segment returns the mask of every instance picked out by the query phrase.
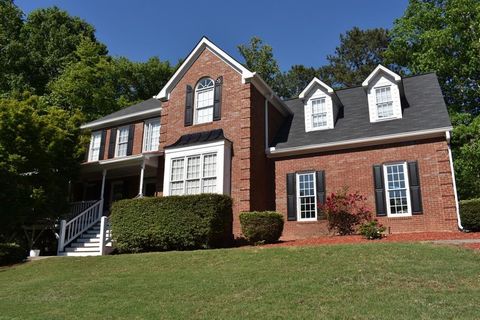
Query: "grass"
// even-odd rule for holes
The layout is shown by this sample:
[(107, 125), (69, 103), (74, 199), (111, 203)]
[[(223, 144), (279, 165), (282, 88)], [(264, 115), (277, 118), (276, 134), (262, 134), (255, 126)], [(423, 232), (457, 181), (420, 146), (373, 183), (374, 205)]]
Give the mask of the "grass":
[(373, 244), (278, 248), (258, 248), (157, 253), (80, 258), (53, 258), (24, 264), (0, 270), (0, 319), (183, 319), (187, 318), (230, 319), (480, 319), (478, 300), (480, 296), (480, 253), (466, 249), (422, 244)]

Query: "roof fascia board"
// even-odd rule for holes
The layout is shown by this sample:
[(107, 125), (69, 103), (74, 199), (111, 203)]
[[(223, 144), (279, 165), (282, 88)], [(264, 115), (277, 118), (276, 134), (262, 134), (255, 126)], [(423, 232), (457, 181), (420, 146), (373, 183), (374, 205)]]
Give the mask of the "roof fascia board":
[(164, 101), (169, 99), (170, 92), (173, 88), (178, 82), (179, 78), (183, 76), (195, 61), (200, 55), (203, 50), (207, 48), (213, 53), (224, 61), (231, 66), (231, 67), (242, 75), (242, 81), (252, 76), (252, 73), (241, 64), (217, 46), (207, 38), (204, 36), (190, 53), (185, 60), (170, 79), (161, 90), (158, 95), (154, 96), (154, 98)]
[(245, 79), (246, 81), (251, 83), (259, 90), (261, 94), (265, 96), (280, 113), (285, 116), (292, 115), (292, 113), (286, 105), (283, 100), (280, 99), (276, 94), (262, 78), (255, 72), (253, 72), (251, 77)]
[(158, 116), (160, 116), (160, 113), (162, 109), (163, 108), (159, 107), (139, 112), (120, 116), (113, 118), (100, 121), (94, 121), (80, 126), (81, 129), (96, 129), (104, 127), (109, 125), (116, 124), (120, 123), (126, 120), (135, 120), (140, 117), (140, 118), (154, 114), (158, 112)]
[(382, 144), (400, 142), (404, 142), (421, 138), (422, 139), (444, 136), (446, 131), (451, 131), (454, 127), (445, 127), (441, 128), (417, 131), (395, 134), (364, 138), (347, 140), (338, 142), (320, 144), (303, 146), (288, 148), (277, 150), (273, 147), (267, 152), (267, 156), (271, 158), (314, 153), (318, 152), (345, 149), (356, 147), (372, 146)]
[(383, 72), (393, 77), (396, 82), (400, 82), (401, 81), (401, 77), (397, 74), (389, 69), (380, 64), (370, 73), (370, 74), (362, 83), (362, 85), (363, 87), (367, 87), (372, 79), (378, 74), (378, 73)]
[(302, 99), (306, 96), (308, 92), (312, 89), (315, 84), (316, 84), (322, 87), (327, 90), (328, 94), (330, 94), (334, 93), (334, 90), (329, 86), (316, 77), (314, 77), (304, 90), (299, 94), (299, 98)]

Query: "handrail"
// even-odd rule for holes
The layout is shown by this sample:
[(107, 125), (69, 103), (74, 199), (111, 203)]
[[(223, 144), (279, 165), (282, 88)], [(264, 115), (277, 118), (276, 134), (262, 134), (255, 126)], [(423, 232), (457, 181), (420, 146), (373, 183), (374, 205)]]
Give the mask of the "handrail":
[(99, 200), (91, 200), (87, 201), (82, 201), (74, 202), (70, 203), (70, 208), (69, 215), (70, 217), (74, 217), (83, 212), (90, 207), (95, 204)]
[(69, 221), (61, 220), (60, 225), (60, 231), (58, 249), (59, 253), (72, 241), (100, 220), (102, 216), (103, 206), (103, 200), (99, 200), (91, 206)]

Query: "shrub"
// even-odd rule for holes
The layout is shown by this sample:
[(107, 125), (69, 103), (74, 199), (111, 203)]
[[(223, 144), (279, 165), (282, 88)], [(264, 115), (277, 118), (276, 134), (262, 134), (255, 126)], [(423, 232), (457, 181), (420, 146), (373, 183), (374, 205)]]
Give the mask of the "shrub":
[(348, 188), (344, 188), (328, 196), (324, 204), (320, 208), (325, 214), (327, 218), (329, 230), (337, 233), (341, 235), (348, 235), (354, 233), (356, 226), (364, 221), (369, 221), (371, 218), (371, 211), (365, 206), (366, 197), (365, 197), (357, 192), (353, 193), (348, 193)]
[(240, 214), (240, 221), (243, 234), (248, 241), (253, 244), (262, 243), (272, 243), (278, 241), (283, 231), (284, 221), (283, 215), (277, 212), (266, 211), (262, 212), (244, 212)]
[(472, 199), (470, 200), (464, 200), (460, 201), (460, 212), (462, 224), (465, 229), (471, 231), (480, 231), (480, 199)]
[(202, 194), (200, 195), (155, 197), (121, 200), (113, 204), (111, 217), (112, 233), (116, 248), (120, 252), (139, 252), (173, 250), (181, 250), (229, 246), (232, 239), (232, 200), (229, 196), (214, 194)]
[(371, 240), (375, 239), (379, 239), (382, 237), (382, 233), (386, 230), (386, 227), (381, 224), (375, 219), (376, 220), (367, 221), (360, 225), (359, 229), (359, 233), (365, 237), (367, 239)]
[(8, 265), (18, 263), (23, 261), (26, 259), (27, 255), (26, 251), (23, 249), (18, 245), (14, 243), (0, 243), (0, 266)]

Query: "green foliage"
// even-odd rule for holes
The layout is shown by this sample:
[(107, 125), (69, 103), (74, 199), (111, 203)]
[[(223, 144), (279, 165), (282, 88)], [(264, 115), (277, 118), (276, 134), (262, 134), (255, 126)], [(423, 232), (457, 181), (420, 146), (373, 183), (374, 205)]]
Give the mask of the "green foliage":
[(289, 98), (299, 97), (298, 96), (307, 86), (311, 82), (314, 77), (321, 79), (325, 79), (326, 77), (322, 69), (316, 69), (312, 67), (306, 67), (302, 65), (294, 65), (287, 72), (281, 73), (276, 76), (275, 81), (274, 87), (277, 93), (280, 97)]
[(21, 248), (20, 246), (14, 243), (0, 243), (0, 266), (10, 265), (24, 261), (27, 257), (26, 250)]
[(361, 224), (359, 228), (359, 233), (367, 239), (372, 240), (377, 239), (381, 239), (382, 237), (382, 233), (386, 231), (386, 227), (379, 223), (378, 220), (375, 219)]
[(467, 200), (460, 201), (460, 213), (461, 217), (462, 225), (466, 230), (473, 231), (480, 231), (480, 199), (473, 199)]
[(263, 41), (258, 37), (252, 37), (249, 42), (251, 43), (239, 45), (238, 50), (245, 60), (246, 67), (253, 72), (257, 72), (262, 78), (268, 84), (273, 88), (275, 88), (275, 78), (280, 74), (280, 70), (278, 64), (273, 55), (273, 51), (271, 46), (263, 43)]
[(366, 197), (357, 192), (353, 193), (348, 193), (348, 188), (345, 187), (335, 193), (330, 194), (327, 198), (324, 205), (319, 208), (326, 214), (328, 222), (329, 230), (339, 234), (340, 235), (349, 235), (355, 232), (356, 227), (363, 222), (371, 220), (372, 212), (366, 207)]
[(26, 224), (33, 224), (48, 218), (54, 218), (63, 213), (66, 205), (68, 186), (69, 181), (74, 178), (78, 168), (78, 164), (83, 151), (83, 137), (80, 133), (79, 125), (84, 120), (79, 113), (69, 113), (61, 109), (42, 105), (37, 97), (29, 97), (22, 101), (11, 99), (0, 99), (0, 203), (0, 239), (8, 240), (15, 234), (22, 232), (21, 227)]
[(450, 112), (460, 112), (479, 113), (480, 100), (480, 2), (476, 0), (411, 0), (403, 16), (396, 21), (390, 33), (391, 41), (385, 55), (390, 62), (398, 64), (414, 74), (436, 71)]
[(200, 194), (202, 195), (158, 197), (122, 200), (114, 203), (111, 216), (112, 234), (116, 242), (116, 248), (121, 252), (139, 252), (173, 250), (182, 250), (228, 246), (232, 238), (232, 201), (230, 197), (216, 194)]
[(284, 223), (283, 215), (277, 212), (263, 211), (265, 212), (244, 212), (240, 214), (240, 221), (242, 229), (242, 233), (249, 242), (254, 244), (261, 243), (274, 243), (279, 239), (283, 231)]
[(334, 87), (348, 87), (360, 85), (377, 66), (383, 63), (383, 56), (389, 42), (386, 29), (379, 28), (362, 30), (357, 27), (355, 27), (345, 33), (340, 35), (340, 45), (336, 47), (334, 55), (327, 55), (328, 64), (322, 68), (325, 76), (324, 81), (331, 83)]

